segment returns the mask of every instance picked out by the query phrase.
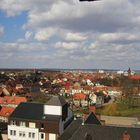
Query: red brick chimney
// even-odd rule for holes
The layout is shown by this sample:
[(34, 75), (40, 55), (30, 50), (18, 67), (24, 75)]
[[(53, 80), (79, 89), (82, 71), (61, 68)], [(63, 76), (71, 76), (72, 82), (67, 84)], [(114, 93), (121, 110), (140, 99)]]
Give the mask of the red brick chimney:
[(130, 136), (128, 132), (126, 130), (123, 134), (123, 139), (121, 140), (130, 140)]

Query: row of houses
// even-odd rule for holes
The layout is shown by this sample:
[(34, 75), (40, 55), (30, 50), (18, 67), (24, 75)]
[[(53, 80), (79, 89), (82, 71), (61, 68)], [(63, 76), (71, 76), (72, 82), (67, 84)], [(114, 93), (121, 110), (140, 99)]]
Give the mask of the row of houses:
[(60, 136), (73, 120), (73, 114), (71, 110), (69, 109), (68, 105), (64, 99), (65, 98), (63, 98), (59, 96), (54, 96), (56, 97), (52, 97), (46, 104), (36, 103), (21, 103), (15, 110), (12, 114), (9, 119), (8, 128), (8, 139), (11, 140), (18, 140), (20, 139), (25, 140), (29, 139), (40, 140), (56, 140)]
[(8, 122), (8, 128), (7, 139), (10, 140), (139, 140), (140, 136), (140, 127), (137, 128), (133, 127), (126, 127), (110, 126), (106, 125), (105, 121), (101, 120), (100, 119), (94, 112), (90, 112), (89, 115), (84, 116), (84, 114), (82, 118), (74, 118), (73, 112), (69, 108), (68, 104), (62, 96), (53, 96), (46, 104), (36, 103), (31, 103), (27, 102), (25, 103), (21, 103), (13, 112), (10, 116)]
[(23, 102), (27, 102), (27, 99), (25, 97), (11, 96), (3, 96), (5, 97), (0, 97), (0, 122), (8, 122), (8, 119), (9, 117), (18, 105)]

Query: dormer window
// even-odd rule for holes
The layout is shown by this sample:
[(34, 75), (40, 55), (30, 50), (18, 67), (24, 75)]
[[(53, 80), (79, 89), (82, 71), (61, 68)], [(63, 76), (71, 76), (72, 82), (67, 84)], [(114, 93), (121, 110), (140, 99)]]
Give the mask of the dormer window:
[(25, 128), (26, 124), (26, 123), (22, 121), (20, 121), (20, 126), (24, 126)]
[(10, 123), (12, 125), (16, 125), (16, 121), (15, 120), (11, 120)]
[(9, 114), (9, 112), (8, 112), (4, 115), (8, 116)]
[(45, 124), (41, 123), (41, 129), (44, 129), (44, 125)]
[(36, 127), (36, 123), (32, 122), (29, 122), (29, 127), (31, 128), (35, 128)]

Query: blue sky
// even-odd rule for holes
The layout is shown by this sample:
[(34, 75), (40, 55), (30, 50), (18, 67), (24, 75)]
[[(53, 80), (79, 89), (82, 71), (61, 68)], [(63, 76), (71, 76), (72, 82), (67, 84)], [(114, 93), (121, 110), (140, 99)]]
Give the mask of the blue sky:
[(131, 1), (133, 0), (106, 0), (94, 2), (80, 2), (77, 0), (30, 0), (26, 1), (20, 0), (0, 0), (0, 68), (79, 68), (86, 69), (90, 68), (94, 69), (127, 69), (130, 67), (133, 69), (140, 69), (139, 60), (140, 62), (140, 14), (139, 10), (140, 2), (137, 0)]
[(4, 27), (4, 32), (5, 32), (3, 36), (1, 36), (0, 41), (7, 42), (14, 42), (18, 39), (23, 37), (25, 33), (25, 31), (20, 27), (24, 26), (22, 25), (25, 24), (27, 20), (26, 17), (27, 19), (27, 14), (26, 12), (22, 12), (20, 15), (12, 17), (7, 17), (5, 13), (1, 11), (0, 12), (0, 25)]

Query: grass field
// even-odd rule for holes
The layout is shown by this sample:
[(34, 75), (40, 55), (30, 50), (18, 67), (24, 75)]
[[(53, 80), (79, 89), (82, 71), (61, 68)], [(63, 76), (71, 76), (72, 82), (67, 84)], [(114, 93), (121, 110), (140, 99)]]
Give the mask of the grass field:
[(127, 100), (123, 101), (119, 101), (115, 103), (110, 104), (102, 108), (98, 109), (97, 110), (96, 112), (101, 114), (102, 115), (117, 116), (132, 117), (139, 117), (140, 119), (140, 107), (134, 107), (130, 106), (130, 105)]

